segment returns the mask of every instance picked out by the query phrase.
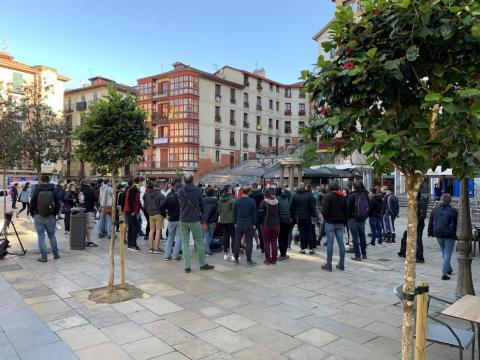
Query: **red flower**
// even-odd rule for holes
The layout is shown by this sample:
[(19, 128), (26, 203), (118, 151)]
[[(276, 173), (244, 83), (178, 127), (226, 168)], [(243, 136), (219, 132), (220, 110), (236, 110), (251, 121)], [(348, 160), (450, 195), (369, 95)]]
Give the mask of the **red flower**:
[(324, 107), (322, 107), (320, 111), (320, 114), (325, 116), (326, 115), (328, 114), (328, 108)]
[(344, 65), (345, 69), (351, 70), (355, 67), (354, 66), (353, 62), (350, 61), (348, 62)]

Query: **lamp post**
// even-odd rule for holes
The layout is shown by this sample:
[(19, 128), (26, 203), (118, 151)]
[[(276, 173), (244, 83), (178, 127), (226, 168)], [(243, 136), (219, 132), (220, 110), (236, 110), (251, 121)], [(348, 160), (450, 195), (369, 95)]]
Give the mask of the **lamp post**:
[(466, 295), (475, 295), (475, 291), (473, 285), (471, 266), (472, 262), (471, 254), (472, 248), (472, 230), (469, 199), (468, 188), (468, 178), (463, 178), (460, 183), (460, 198), (458, 212), (459, 210), (459, 215), (457, 229), (457, 234), (458, 242), (457, 246), (458, 254), (457, 258), (459, 266), (456, 289), (455, 294), (458, 299)]

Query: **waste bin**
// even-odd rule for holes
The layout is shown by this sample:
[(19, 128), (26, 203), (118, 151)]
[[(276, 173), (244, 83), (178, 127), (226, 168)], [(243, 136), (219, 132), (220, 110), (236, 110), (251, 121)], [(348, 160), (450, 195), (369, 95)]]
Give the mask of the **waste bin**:
[(86, 246), (86, 225), (85, 208), (72, 208), (70, 216), (70, 250), (84, 250)]

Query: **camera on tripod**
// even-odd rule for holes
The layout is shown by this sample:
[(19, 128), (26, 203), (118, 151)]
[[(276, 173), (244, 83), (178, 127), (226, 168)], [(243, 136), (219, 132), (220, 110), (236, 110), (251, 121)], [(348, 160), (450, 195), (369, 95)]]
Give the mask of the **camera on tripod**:
[[(0, 259), (2, 259), (8, 254), (14, 255), (18, 255), (22, 256), (26, 254), (26, 250), (23, 245), (20, 238), (14, 223), (13, 222), (13, 210), (5, 214), (3, 227), (0, 232)], [(18, 242), (21, 248), (21, 253), (10, 253), (7, 249), (11, 246), (8, 237), (8, 228), (12, 227), (16, 236)]]

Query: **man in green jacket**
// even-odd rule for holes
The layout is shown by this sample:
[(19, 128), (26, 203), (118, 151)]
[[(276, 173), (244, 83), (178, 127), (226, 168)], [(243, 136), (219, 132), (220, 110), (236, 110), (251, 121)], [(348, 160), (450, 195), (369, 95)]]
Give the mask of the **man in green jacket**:
[[(223, 238), (224, 260), (229, 260), (229, 249), (233, 251), (235, 231), (234, 219), (233, 212), (235, 201), (232, 193), (232, 189), (230, 185), (225, 185), (223, 194), (218, 202), (218, 206), (219, 222), (222, 226)], [(230, 253), (231, 259), (233, 262), (234, 258), (233, 253)]]

